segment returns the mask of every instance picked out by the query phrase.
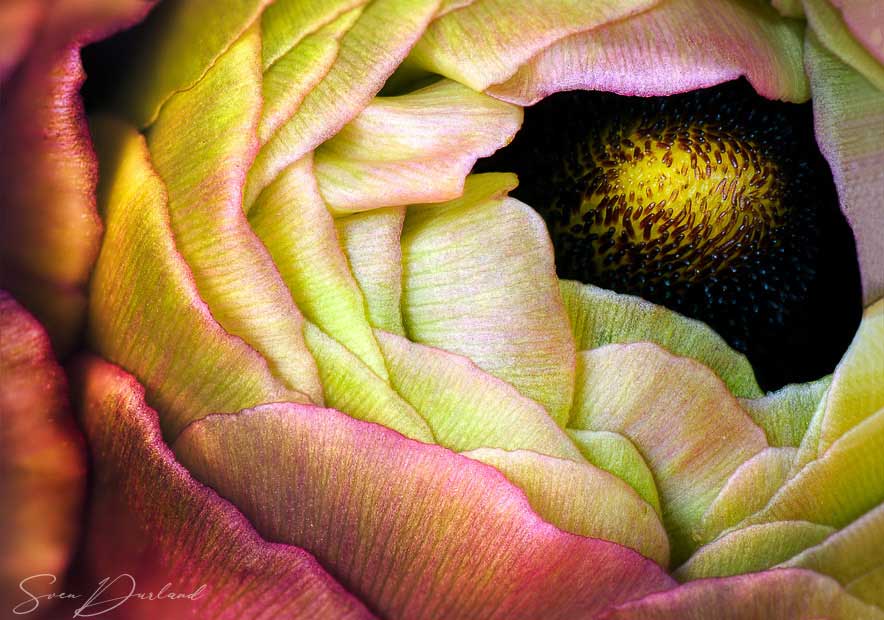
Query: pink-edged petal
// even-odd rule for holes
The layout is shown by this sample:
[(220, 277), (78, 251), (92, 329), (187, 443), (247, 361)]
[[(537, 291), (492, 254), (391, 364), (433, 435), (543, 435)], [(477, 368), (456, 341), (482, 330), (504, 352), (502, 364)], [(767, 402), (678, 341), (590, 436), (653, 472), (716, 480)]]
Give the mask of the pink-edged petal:
[(101, 355), (133, 372), (145, 385), (150, 403), (159, 410), (164, 431), (173, 437), (192, 419), (216, 411), (235, 410), (271, 400), (307, 400), (306, 396), (288, 388), (273, 375), (264, 359), (243, 341), (223, 330), (199, 295), (190, 270), (177, 251), (170, 228), (165, 187), (150, 165), (145, 140), (132, 127), (120, 122), (96, 119), (93, 124), (104, 174), (100, 192), (106, 231), (91, 282), (89, 314), (91, 346)]
[(392, 207), (354, 214), (346, 217), (336, 218), (335, 222), (342, 247), (347, 256), (350, 268), (363, 293), (370, 322), (374, 327), (400, 335), (405, 334), (401, 308), (402, 284), (402, 254), (400, 238), (405, 216), (405, 207)]
[(577, 389), (568, 428), (612, 431), (626, 436), (639, 450), (654, 474), (663, 508), (663, 518), (672, 542), (673, 561), (678, 565), (699, 544), (703, 513), (736, 469), (745, 461), (768, 447), (763, 433), (751, 420), (722, 382), (706, 367), (693, 360), (673, 356), (654, 344), (637, 343), (626, 345), (610, 345), (578, 354)]
[(4, 291), (0, 291), (0, 438), (0, 548), (0, 599), (7, 614), (18, 601), (27, 603), (28, 598), (19, 588), (20, 581), (36, 574), (50, 573), (57, 576), (57, 581), (47, 585), (47, 593), (62, 590), (65, 573), (80, 534), (80, 515), (86, 480), (86, 459), (82, 438), (71, 416), (64, 373), (54, 359), (48, 337), (41, 325)]
[(311, 321), (354, 353), (380, 377), (386, 380), (387, 371), (366, 314), (366, 305), (361, 291), (349, 268), (347, 258), (341, 247), (334, 221), (323, 200), (316, 180), (312, 158), (309, 154), (285, 170), (261, 194), (247, 216), (255, 233), (267, 248), (282, 278), (301, 312)]
[(167, 189), (170, 220), (176, 246), (192, 271), (196, 286), (217, 321), (229, 333), (240, 337), (267, 359), (270, 367), (286, 386), (309, 395), (314, 402), (321, 402), (322, 394), (315, 365), (303, 340), (303, 318), (266, 247), (251, 228), (242, 208), (242, 192), (247, 170), (258, 148), (257, 125), (261, 109), (260, 34), (256, 23), (227, 50), (194, 87), (170, 97), (146, 136), (152, 163)]
[(884, 219), (881, 215), (881, 197), (884, 193), (884, 91), (877, 88), (823, 47), (811, 33), (806, 43), (806, 63), (812, 87), (816, 138), (821, 151), (831, 167), (842, 209), (854, 233), (862, 279), (864, 303), (868, 304), (884, 295)]
[(165, 0), (144, 24), (141, 40), (145, 42), (132, 59), (132, 65), (126, 73), (133, 78), (121, 84), (117, 94), (117, 110), (140, 128), (150, 125), (157, 117), (162, 106), (173, 94), (193, 87), (246, 30), (258, 20), (262, 11), (271, 0), (228, 0), (223, 10), (218, 10), (215, 0)]
[[(3, 81), (0, 102), (0, 151), (4, 155), (0, 173), (3, 201), (0, 211), (0, 259), (3, 263), (0, 286), (8, 289), (45, 324), (57, 353), (63, 355), (70, 351), (82, 326), (86, 302), (83, 292), (98, 251), (102, 230), (95, 208), (97, 169), (79, 92), (85, 78), (80, 60), (79, 48), (139, 19), (153, 6), (153, 2), (137, 0), (65, 0), (52, 4), (31, 34), (31, 46), (10, 79)], [(0, 48), (9, 40), (0, 34)]]
[(392, 387), (420, 413), (432, 430), (436, 443), (458, 452), (486, 447), (508, 450), (522, 449), (578, 462), (584, 462), (577, 448), (541, 405), (522, 395), (511, 385), (481, 370), (467, 358), (442, 350), (414, 343), (400, 336), (378, 331), (377, 336), (389, 368)]
[(884, 612), (865, 604), (848, 594), (835, 580), (806, 570), (782, 569), (747, 575), (695, 581), (665, 592), (651, 595), (599, 616), (597, 620), (707, 620), (712, 617), (718, 620), (769, 620), (780, 619), (877, 620), (884, 618)]
[(442, 16), (432, 23), (413, 51), (408, 62), (421, 68), (453, 79), (480, 91), (509, 78), (523, 64), (540, 51), (573, 34), (588, 31), (608, 23), (625, 19), (659, 4), (660, 0), (599, 0), (591, 2), (577, 2), (569, 0), (526, 0), (515, 3), (505, 0), (476, 0), (472, 2), (447, 3), (440, 12)]
[(508, 451), (491, 448), (484, 448), (463, 453), (464, 455), (492, 466), (502, 473), (514, 484), (524, 491), (532, 507), (545, 520), (563, 530), (584, 536), (615, 542), (635, 550), (666, 568), (669, 561), (669, 544), (666, 532), (656, 512), (626, 483), (610, 473), (591, 465), (548, 456), (525, 450)]
[(872, 0), (828, 0), (831, 4), (839, 10), (847, 27), (850, 31), (880, 63), (884, 65), (884, 6)]
[(244, 205), (247, 210), (263, 189), (273, 181), (280, 172), (331, 137), (358, 114), (378, 92), (417, 40), (438, 7), (438, 0), (377, 0), (369, 5), (341, 39), (335, 61), (323, 77), (304, 98), (291, 117), (266, 141), (250, 170), (245, 190)]
[(321, 192), (333, 213), (340, 214), (391, 206), (438, 202), (454, 199), (463, 193), (465, 178), (479, 157), (487, 156), (511, 141), (522, 122), (522, 109), (500, 101), (455, 82), (443, 79), (431, 85), (404, 95), (377, 98), (333, 138), (320, 146), (316, 153), (316, 170)]
[(505, 195), (515, 185), (513, 174), (485, 174), (468, 176), (464, 196), (448, 203), (410, 207), (408, 211), (402, 236), (403, 262), (403, 317), (409, 339), (467, 357), (485, 371), (513, 385), (519, 392), (543, 405), (556, 422), (563, 426), (570, 406), (573, 387), (575, 346), (555, 273), (552, 245), (543, 219), (528, 206)]
[(439, 447), (414, 442), (380, 426), (359, 422), (335, 411), (291, 404), (270, 404), (236, 414), (214, 416), (191, 425), (173, 445), (177, 456), (192, 472), (235, 503), (266, 538), (298, 545), (313, 553), (326, 569), (382, 616), (392, 618), (527, 618), (568, 619), (587, 617), (609, 605), (672, 586), (672, 581), (656, 564), (619, 545), (565, 533), (540, 520), (531, 510), (525, 497), (492, 468)]
[(810, 94), (802, 65), (802, 29), (799, 23), (782, 19), (770, 6), (750, 0), (671, 0), (643, 13), (563, 40), (545, 49), (526, 63), (508, 80), (487, 88), (490, 94), (525, 105), (531, 104), (554, 92), (577, 89), (600, 90), (638, 96), (666, 95), (698, 89), (746, 76), (760, 94), (769, 98), (798, 102), (806, 100)]
[[(81, 419), (91, 449), (94, 471), (87, 533), (78, 567), (81, 574), (76, 586), (83, 592), (93, 593), (100, 579), (128, 574), (135, 580), (138, 592), (159, 592), (167, 582), (171, 591), (188, 594), (200, 592), (193, 600), (128, 600), (107, 617), (124, 617), (128, 620), (206, 618), (235, 620), (240, 618), (327, 619), (372, 617), (365, 608), (330, 577), (311, 555), (296, 547), (264, 541), (241, 514), (212, 490), (195, 481), (163, 442), (156, 413), (145, 404), (143, 388), (127, 373), (96, 358), (84, 358), (74, 368)], [(132, 583), (124, 577), (100, 598), (125, 595)], [(101, 611), (96, 605), (83, 613)]]

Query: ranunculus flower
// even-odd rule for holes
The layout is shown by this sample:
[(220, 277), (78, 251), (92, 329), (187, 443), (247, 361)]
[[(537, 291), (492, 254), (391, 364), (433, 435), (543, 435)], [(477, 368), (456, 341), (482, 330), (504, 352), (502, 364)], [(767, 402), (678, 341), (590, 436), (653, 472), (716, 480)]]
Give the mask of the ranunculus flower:
[[(884, 618), (884, 207), (884, 14), (860, 0), (750, 1), (383, 0), (171, 1), (159, 3), (134, 35), (134, 55), (108, 59), (118, 66), (85, 117), (79, 49), (145, 17), (150, 2), (18, 1), (0, 7), (0, 186), (3, 190), (2, 283), (39, 321), (8, 295), (0, 297), (2, 437), (3, 610), (67, 616), (79, 607), (117, 618)], [(534, 208), (510, 196), (519, 180), (509, 172), (470, 174), (476, 161), (507, 145), (519, 131), (526, 107), (560, 90), (588, 89), (643, 96), (680, 94), (742, 77), (763, 97), (801, 103), (812, 97), (817, 142), (832, 170), (842, 210), (854, 231), (866, 310), (852, 342), (831, 375), (764, 394), (748, 361), (705, 324), (635, 297), (557, 277), (550, 233)], [(165, 600), (106, 600), (132, 591), (166, 593)], [(91, 459), (87, 494), (83, 443), (71, 420), (73, 406)], [(89, 603), (98, 582), (131, 574)], [(75, 599), (29, 598), (28, 594), (82, 593)]]

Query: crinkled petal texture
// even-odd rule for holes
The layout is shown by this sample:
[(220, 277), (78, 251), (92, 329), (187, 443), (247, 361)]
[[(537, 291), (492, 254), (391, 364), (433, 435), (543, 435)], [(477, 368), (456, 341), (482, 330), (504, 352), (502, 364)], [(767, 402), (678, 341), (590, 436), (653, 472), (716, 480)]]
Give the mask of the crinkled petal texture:
[[(882, 303), (870, 307), (855, 341), (832, 377), (764, 395), (748, 362), (706, 326), (631, 297), (557, 279), (548, 231), (534, 209), (507, 195), (519, 182), (512, 173), (468, 174), (475, 161), (506, 144), (520, 127), (523, 104), (561, 88), (592, 87), (643, 94), (680, 92), (744, 75), (767, 97), (806, 100), (800, 28), (760, 2), (532, 2), (396, 0), (280, 1), (270, 5), (243, 0), (201, 25), (202, 3), (168, 3), (146, 26), (157, 40), (156, 59), (140, 58), (114, 108), (90, 120), (102, 171), (98, 197), (105, 233), (90, 285), (89, 340), (96, 352), (120, 368), (91, 358), (78, 366), (81, 412), (94, 452), (97, 481), (84, 572), (97, 575), (134, 556), (147, 584), (172, 579), (184, 590), (208, 583), (205, 596), (168, 612), (271, 617), (377, 615), (392, 618), (679, 617), (770, 617), (794, 605), (811, 617), (875, 616), (882, 571), (880, 513), (884, 492), (880, 455)], [(856, 143), (833, 124), (831, 162), (840, 156), (849, 172)], [(101, 532), (116, 532), (126, 544), (110, 545)]]
[(29, 591), (41, 594), (54, 594), (61, 590), (68, 565), (80, 534), (79, 517), (85, 488), (86, 466), (84, 445), (70, 411), (64, 374), (54, 358), (47, 334), (37, 321), (4, 291), (0, 291), (0, 459), (0, 528), (4, 533), (0, 547), (0, 598), (8, 611), (20, 603), (16, 611), (23, 614), (37, 611), (29, 607), (34, 603), (19, 588), (20, 581), (34, 575), (55, 574), (58, 579), (37, 578), (24, 585)]
[(477, 0), (446, 14), (433, 23), (408, 60), (417, 69), (436, 72), (509, 101), (529, 105), (554, 92), (581, 88), (605, 90), (630, 95), (665, 95), (706, 87), (744, 75), (763, 96), (791, 101), (805, 101), (809, 93), (801, 62), (802, 31), (799, 23), (784, 20), (767, 4), (750, 0), (686, 0), (611, 2), (522, 2), (511, 5), (495, 0)]
[(99, 247), (102, 226), (95, 209), (96, 166), (79, 91), (85, 78), (80, 61), (80, 48), (142, 17), (154, 2), (138, 0), (64, 0), (51, 4), (16, 0), (0, 7), (0, 90), (0, 150), (3, 154), (0, 181), (4, 196), (0, 219), (0, 259), (3, 263), (0, 286), (12, 292), (46, 326), (56, 351), (62, 356), (71, 350), (82, 327), (86, 302), (85, 286)]
[[(77, 403), (95, 467), (84, 549), (78, 568), (82, 591), (92, 591), (100, 578), (116, 578), (113, 584), (83, 611), (82, 615), (113, 611), (114, 616), (135, 619), (162, 618), (336, 618), (359, 619), (373, 617), (363, 605), (340, 587), (308, 553), (292, 546), (264, 541), (232, 505), (198, 482), (177, 461), (162, 439), (156, 413), (145, 404), (144, 391), (131, 376), (109, 363), (92, 357), (79, 360), (74, 370)], [(137, 584), (137, 592), (158, 592), (168, 582), (176, 594), (187, 595), (178, 599), (111, 601), (125, 595)], [(72, 606), (81, 606), (87, 601), (77, 600)]]

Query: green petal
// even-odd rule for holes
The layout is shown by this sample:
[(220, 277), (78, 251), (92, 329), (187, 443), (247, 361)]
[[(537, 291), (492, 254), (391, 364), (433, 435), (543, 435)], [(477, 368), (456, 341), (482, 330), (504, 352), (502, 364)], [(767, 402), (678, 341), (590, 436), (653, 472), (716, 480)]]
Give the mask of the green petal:
[(767, 447), (763, 432), (756, 427), (721, 381), (704, 366), (692, 360), (676, 357), (653, 344), (640, 343), (627, 345), (610, 345), (578, 354), (577, 390), (569, 428), (612, 431), (624, 435), (636, 446), (653, 472), (661, 498), (664, 522), (671, 536), (673, 563), (681, 563), (698, 543), (703, 513), (736, 469), (744, 462)]
[(662, 306), (650, 303), (637, 296), (626, 295), (573, 281), (565, 280), (559, 284), (571, 324), (578, 350), (590, 350), (609, 344), (625, 344), (639, 342), (653, 342), (677, 355), (695, 359), (714, 371), (735, 395), (752, 398), (761, 396), (762, 392), (755, 379), (753, 370), (745, 356), (731, 349), (723, 339), (704, 323), (685, 317)]
[(448, 80), (442, 80), (414, 92), (394, 97), (377, 97), (332, 139), (322, 144), (316, 151), (316, 172), (322, 193), (331, 210), (336, 214), (367, 210), (381, 207), (445, 201), (459, 197), (463, 192), (464, 180), (478, 158), (490, 155), (511, 140), (521, 125), (523, 110)]
[(321, 402), (322, 393), (315, 365), (303, 341), (303, 319), (265, 246), (251, 230), (240, 205), (245, 172), (257, 147), (256, 126), (260, 112), (260, 37), (256, 24), (225, 52), (197, 85), (168, 99), (147, 137), (152, 160), (168, 191), (170, 220), (177, 247), (192, 271), (198, 289), (220, 325), (228, 332), (241, 338), (267, 358), (271, 367), (289, 387), (309, 395), (314, 402)]
[(648, 503), (654, 508), (658, 515), (662, 513), (659, 496), (652, 473), (637, 448), (624, 436), (608, 431), (595, 431), (567, 429), (567, 433), (571, 437), (586, 460), (597, 467), (613, 474), (628, 484)]
[(807, 568), (833, 577), (846, 587), (849, 592), (871, 604), (884, 608), (884, 575), (884, 556), (881, 552), (884, 547), (884, 503), (816, 546), (809, 548), (783, 564), (783, 566)]
[(741, 404), (753, 419), (765, 432), (770, 445), (780, 447), (799, 447), (807, 431), (813, 417), (832, 381), (832, 376), (827, 376), (816, 381), (800, 384), (788, 385), (763, 397), (755, 399), (740, 399)]
[(423, 31), (438, 6), (438, 0), (374, 0), (360, 15), (356, 22), (341, 39), (335, 62), (299, 104), (292, 114), (264, 144), (249, 172), (243, 202), (246, 211), (265, 188), (287, 167), (331, 137), (365, 108)]
[(510, 385), (482, 371), (468, 359), (451, 353), (410, 342), (406, 338), (378, 331), (378, 340), (389, 365), (392, 387), (423, 416), (432, 430), (437, 443), (455, 451), (463, 451), (486, 447), (508, 450), (524, 449), (551, 456), (583, 462), (579, 451), (539, 404), (523, 396)]
[(162, 3), (146, 22), (144, 38), (150, 45), (140, 50), (126, 74), (133, 77), (117, 90), (120, 100), (119, 109), (139, 127), (149, 126), (157, 117), (161, 107), (173, 94), (193, 87), (242, 34), (256, 21), (269, 0), (232, 0), (226, 4), (223, 11), (218, 10), (214, 0), (174, 0)]
[[(263, 92), (264, 105), (259, 130), (260, 141), (264, 145), (281, 126), (293, 116), (308, 94), (325, 77), (336, 60), (340, 49), (340, 41), (363, 12), (360, 5), (337, 16), (338, 8), (334, 2), (324, 2), (325, 10), (331, 12), (332, 21), (326, 24), (321, 21), (315, 31), (301, 32), (299, 20), (293, 24), (287, 19), (276, 17), (282, 11), (292, 11), (299, 2), (276, 2), (268, 8), (262, 20), (263, 50), (264, 63)], [(284, 35), (295, 37), (295, 44), (277, 58), (275, 37)], [(306, 10), (301, 19), (319, 17), (310, 13), (318, 8), (312, 2), (298, 10)], [(356, 3), (351, 0), (342, 4), (346, 8)], [(303, 35), (303, 39), (298, 40), (298, 35)]]
[(560, 425), (564, 425), (573, 390), (574, 344), (558, 287), (551, 244), (543, 219), (525, 204), (500, 195), (512, 186), (513, 175), (494, 174), (469, 177), (463, 198), (440, 205), (412, 207), (408, 212), (402, 237), (403, 259), (403, 314), (410, 339), (468, 357), (483, 370), (515, 386), (523, 395), (538, 401)]
[(98, 195), (105, 224), (105, 236), (91, 282), (89, 314), (91, 344), (98, 353), (134, 373), (144, 383), (149, 400), (158, 408), (166, 437), (174, 437), (189, 422), (212, 412), (236, 410), (263, 402), (279, 400), (308, 400), (305, 396), (284, 386), (271, 372), (263, 358), (240, 339), (222, 330), (197, 292), (190, 270), (174, 247), (166, 204), (166, 192), (161, 180), (151, 168), (145, 141), (133, 128), (117, 122), (96, 119), (92, 127), (103, 173)]
[(735, 525), (753, 513), (763, 508), (771, 498), (787, 480), (797, 451), (793, 448), (769, 448), (760, 452), (739, 466), (704, 513), (699, 537), (702, 542), (708, 542), (726, 529)]
[(355, 354), (381, 378), (386, 380), (387, 372), (383, 358), (371, 330), (362, 293), (350, 271), (346, 257), (341, 249), (336, 228), (321, 196), (314, 176), (311, 157), (307, 156), (286, 169), (259, 197), (248, 217), (255, 232), (270, 252), (274, 263), (298, 307), (308, 319)]
[(317, 364), (325, 393), (326, 404), (360, 420), (381, 424), (410, 438), (427, 443), (435, 443), (432, 430), (413, 407), (391, 388), (388, 382), (378, 376), (353, 353), (313, 324), (308, 323), (305, 330), (306, 342)]
[(577, 534), (615, 542), (635, 550), (665, 567), (669, 560), (669, 544), (665, 529), (651, 506), (637, 495), (633, 489), (615, 476), (593, 466), (522, 450), (510, 452), (497, 449), (484, 448), (464, 453), (464, 455), (495, 467), (513, 483), (525, 492), (532, 507), (542, 518), (563, 530)]
[(884, 296), (884, 220), (881, 216), (881, 197), (884, 193), (884, 141), (881, 129), (884, 125), (884, 86), (876, 86), (828, 51), (811, 31), (806, 39), (805, 60), (812, 87), (816, 137), (821, 151), (831, 167), (842, 209), (854, 233), (862, 280), (864, 304), (868, 304)]
[(884, 64), (880, 61), (856, 39), (847, 26), (841, 13), (827, 0), (803, 0), (804, 11), (810, 28), (823, 45), (842, 61), (864, 76), (868, 81), (880, 90), (884, 90)]
[(755, 525), (728, 533), (697, 550), (674, 574), (681, 582), (708, 577), (720, 577), (760, 571), (771, 567), (805, 549), (822, 541), (832, 532), (833, 528), (803, 521), (786, 521)]
[(400, 238), (405, 216), (405, 207), (389, 207), (355, 214), (335, 220), (339, 238), (347, 257), (351, 271), (363, 293), (370, 323), (377, 328), (400, 335), (405, 334), (401, 308), (402, 284), (402, 254)]

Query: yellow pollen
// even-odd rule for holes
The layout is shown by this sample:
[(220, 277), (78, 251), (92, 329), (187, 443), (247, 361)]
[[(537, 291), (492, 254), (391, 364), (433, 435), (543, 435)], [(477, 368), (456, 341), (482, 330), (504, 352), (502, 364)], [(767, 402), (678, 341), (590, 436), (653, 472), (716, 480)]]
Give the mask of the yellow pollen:
[(556, 223), (554, 233), (578, 237), (593, 236), (595, 251), (593, 261), (598, 270), (608, 270), (623, 264), (637, 264), (652, 257), (657, 264), (671, 263), (681, 279), (696, 280), (721, 270), (748, 244), (754, 246), (769, 240), (771, 230), (782, 225), (787, 217), (781, 202), (781, 177), (775, 164), (761, 156), (753, 142), (706, 124), (686, 126), (646, 127), (636, 121), (631, 128), (610, 128), (578, 157), (585, 183), (582, 200)]

